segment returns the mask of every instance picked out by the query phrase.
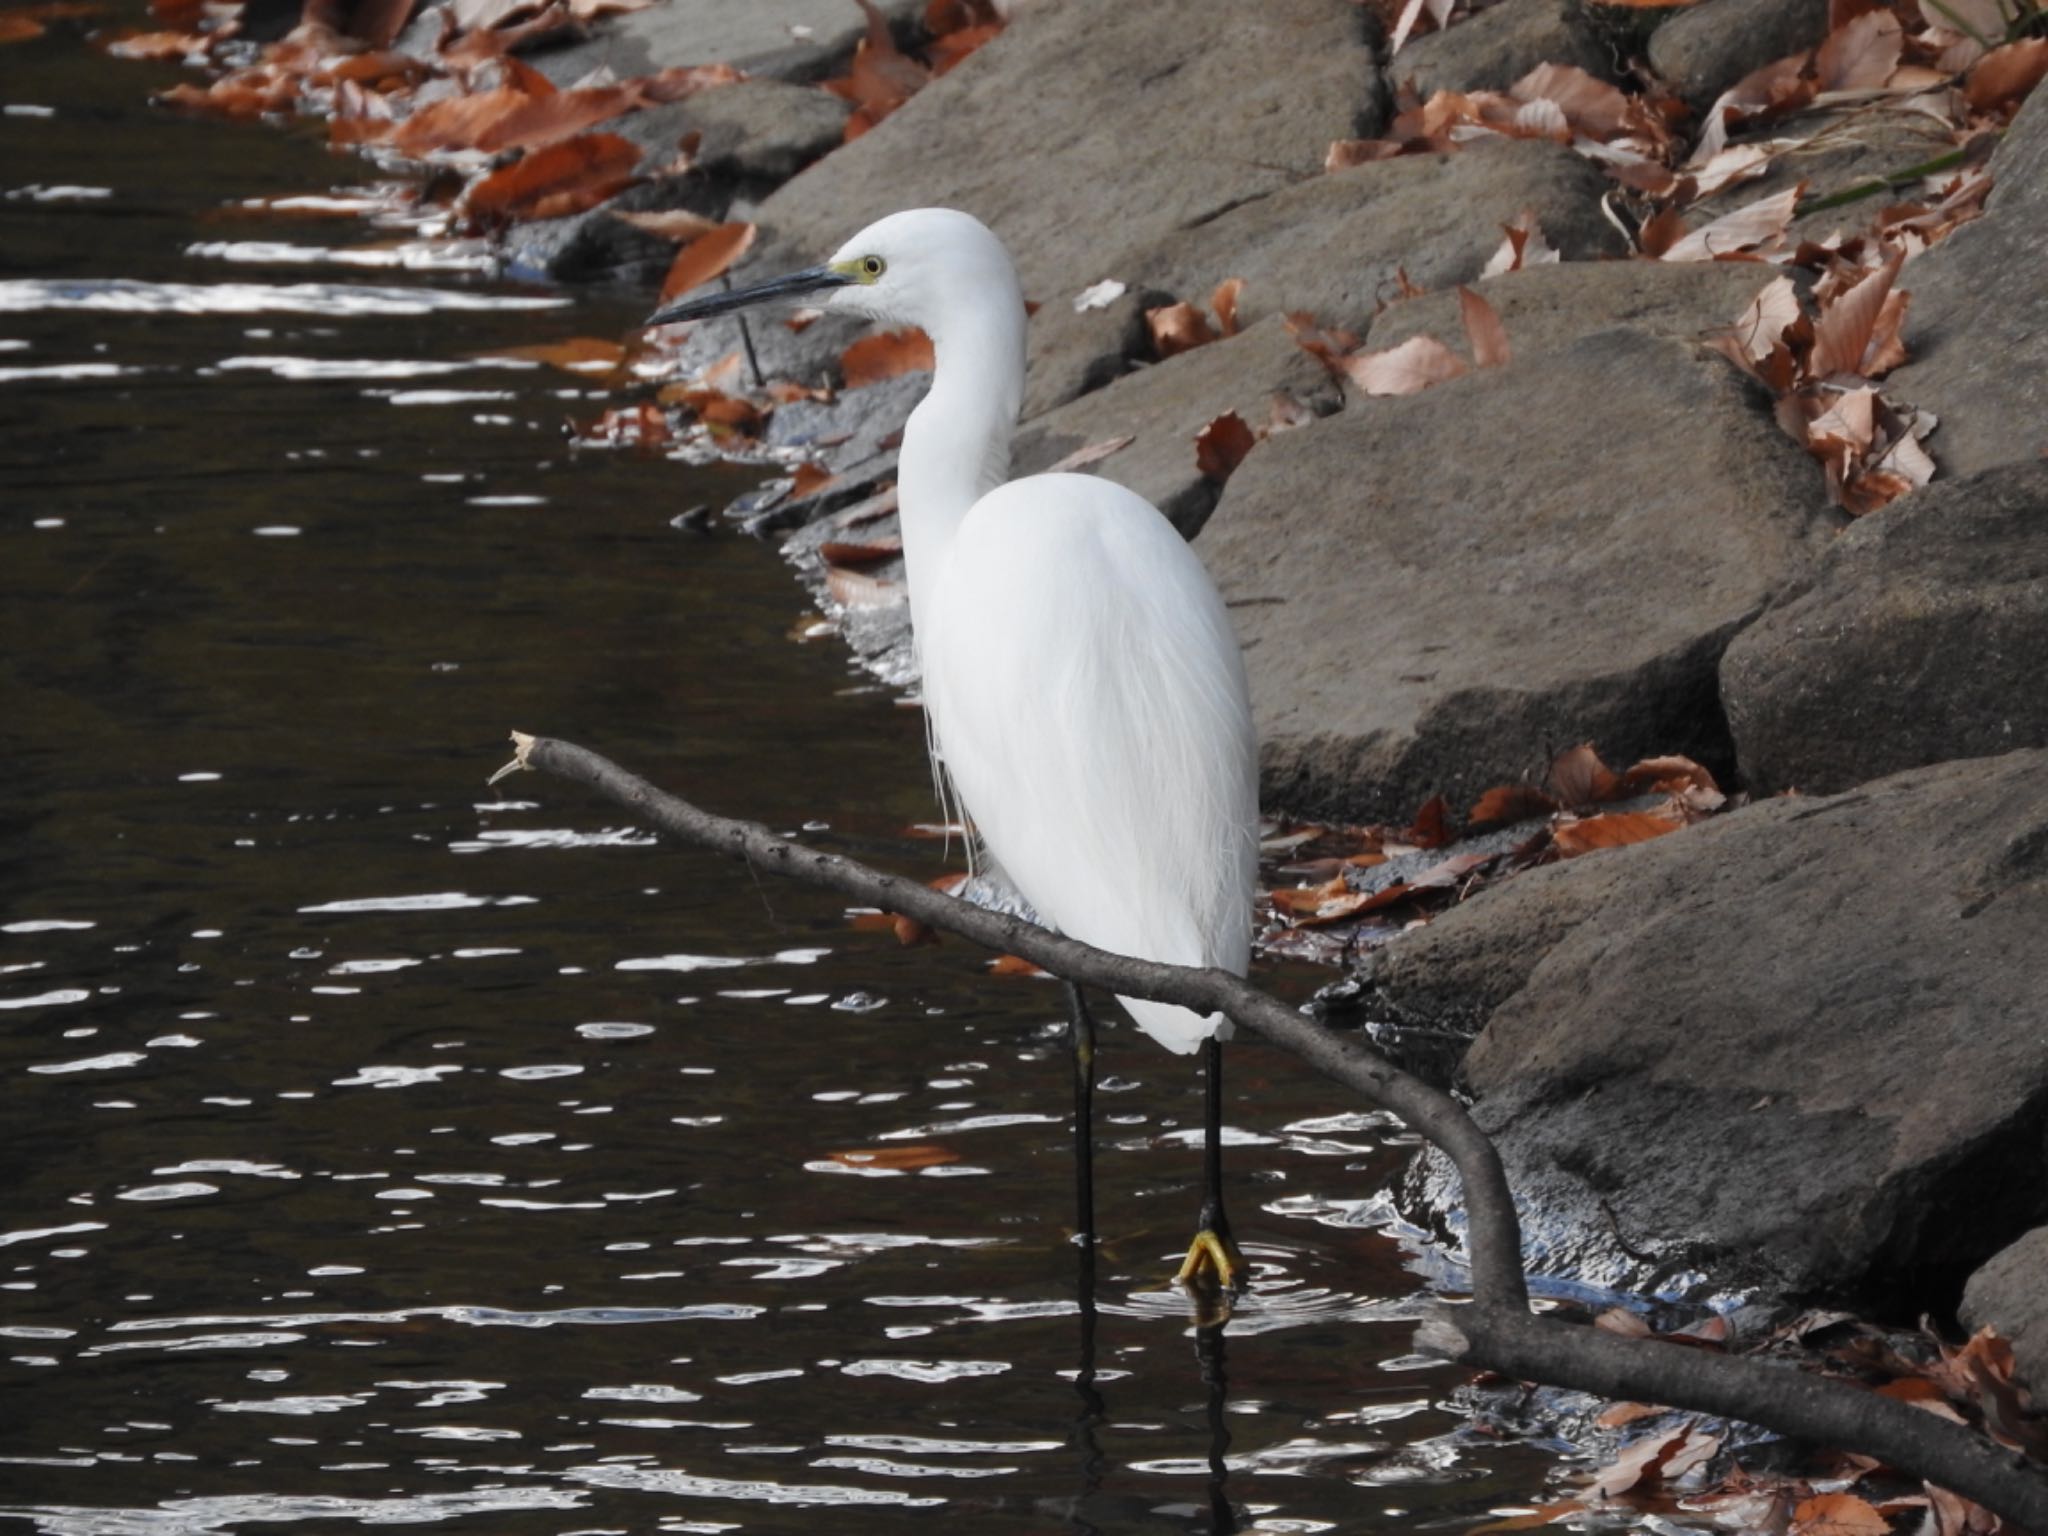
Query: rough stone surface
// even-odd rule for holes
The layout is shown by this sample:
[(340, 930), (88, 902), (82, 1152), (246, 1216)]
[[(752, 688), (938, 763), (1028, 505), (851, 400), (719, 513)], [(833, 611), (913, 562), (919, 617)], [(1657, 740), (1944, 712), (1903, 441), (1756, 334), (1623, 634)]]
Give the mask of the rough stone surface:
[(1448, 155), (1407, 156), (1316, 177), (1218, 217), (1195, 232), (1132, 248), (1110, 265), (1113, 275), (1200, 302), (1225, 278), (1244, 277), (1238, 315), (1247, 324), (1276, 313), (1307, 310), (1323, 321), (1362, 330), (1379, 304), (1398, 292), (1397, 269), (1420, 287), (1436, 289), (1474, 280), (1502, 241), (1502, 228), (1523, 208), (1532, 209), (1552, 245), (1569, 261), (1623, 253), (1620, 236), (1599, 211), (1599, 199), (1610, 183), (1589, 160), (1548, 141), (1502, 139), (1478, 142)]
[(1019, 434), (1013, 459), (1015, 473), (1034, 473), (1087, 444), (1128, 435), (1135, 441), (1092, 467), (1093, 471), (1134, 490), (1160, 508), (1190, 538), (1213, 510), (1219, 488), (1195, 467), (1195, 436), (1210, 420), (1234, 410), (1254, 429), (1267, 423), (1271, 394), (1283, 390), (1320, 415), (1337, 409), (1342, 400), (1327, 370), (1299, 347), (1276, 316), (1236, 336), (1200, 347), (1139, 371), (1027, 424)]
[(2048, 745), (2048, 694), (2041, 686), (2048, 646), (2048, 464), (2035, 460), (1959, 480), (1941, 480), (1856, 523), (1837, 541), (1809, 590), (1780, 603), (1732, 642), (1722, 665), (1722, 693), (1745, 783), (1757, 791), (1831, 792), (1908, 767)]
[(1111, 381), (1154, 355), (1145, 313), (1149, 308), (1172, 303), (1173, 296), (1157, 290), (1130, 289), (1107, 305), (1077, 312), (1070, 299), (1043, 304), (1030, 320), (1027, 332), (1028, 368), (1021, 414), (1027, 421)]
[[(702, 92), (662, 110), (673, 112), (673, 127), (661, 125), (670, 145), (691, 131), (701, 135), (695, 158), (708, 176), (746, 186), (764, 187), (785, 181), (841, 143), (852, 105), (843, 98), (814, 87), (761, 78)], [(651, 111), (633, 116), (653, 117)]]
[(1713, 675), (1726, 640), (1821, 551), (1835, 526), (1812, 462), (1786, 439), (1737, 373), (1698, 349), (1621, 328), (1406, 398), (1356, 401), (1342, 414), (1263, 444), (1234, 475), (1202, 539), (1206, 557), (1239, 621), (1263, 743), (1266, 802), (1321, 813), (1404, 818), (1434, 792), (1462, 807), (1492, 785), (1544, 766), (1558, 749), (1591, 738), (1610, 759), (1681, 750), (1725, 765), (1727, 753)]
[(2037, 1228), (2005, 1248), (1969, 1278), (1959, 1313), (1965, 1326), (1973, 1330), (1989, 1326), (2013, 1344), (2017, 1372), (2030, 1389), (2035, 1405), (2048, 1401), (2048, 1227)]
[[(609, 17), (586, 37), (534, 53), (531, 60), (558, 85), (567, 85), (602, 67), (624, 79), (672, 66), (728, 62), (750, 76), (809, 82), (837, 71), (851, 55), (865, 25), (861, 12), (843, 0), (688, 0)], [(877, 0), (878, 8), (896, 28), (908, 27), (923, 11), (923, 0)]]
[(1694, 110), (1704, 110), (1724, 91), (1757, 68), (1798, 51), (1816, 46), (1827, 34), (1828, 0), (1703, 0), (1662, 24), (1648, 42), (1648, 61)]
[(1891, 374), (1886, 394), (1934, 411), (1943, 423), (1927, 444), (1948, 473), (1969, 473), (2005, 462), (2036, 458), (2048, 450), (2048, 285), (2038, 278), (2043, 228), (2048, 228), (2048, 91), (2037, 90), (2023, 107), (1989, 164), (1995, 181), (1984, 215), (1907, 265), (1900, 284), (1914, 294), (1903, 337), (1915, 361)]
[(1463, 1067), (1479, 1123), (1496, 1138), (1530, 1222), (1539, 1267), (1614, 1284), (1761, 1286), (1781, 1295), (1868, 1298), (1953, 1293), (1967, 1271), (2048, 1212), (2048, 905), (2048, 754), (2036, 751), (1912, 771), (1834, 798), (1765, 801), (1655, 841), (1531, 872), (1454, 910), (1376, 959), (1381, 993), (1411, 1014), (1487, 1017)]
[[(1778, 275), (1777, 271), (1744, 263), (1673, 263), (1619, 261), (1547, 263), (1487, 280), (1475, 289), (1499, 313), (1515, 358), (1549, 353), (1593, 332), (1622, 324), (1649, 334), (1689, 341), (1735, 323), (1752, 297)], [(1373, 322), (1365, 340), (1370, 349), (1388, 349), (1419, 334), (1429, 334), (1466, 353), (1457, 292), (1435, 291), (1389, 305)]]
[(1411, 41), (1389, 62), (1387, 73), (1396, 86), (1412, 86), (1423, 101), (1439, 90), (1505, 89), (1538, 65), (1549, 62), (1572, 65), (1604, 79), (1618, 79), (1619, 60), (1578, 0), (1505, 0), (1446, 29)]

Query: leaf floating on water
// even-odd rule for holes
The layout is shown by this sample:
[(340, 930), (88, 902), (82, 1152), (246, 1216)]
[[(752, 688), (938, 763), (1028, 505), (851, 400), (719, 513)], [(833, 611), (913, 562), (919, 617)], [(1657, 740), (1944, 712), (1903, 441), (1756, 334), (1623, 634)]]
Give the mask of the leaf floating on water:
[(913, 1144), (834, 1151), (826, 1153), (830, 1159), (850, 1167), (902, 1170), (915, 1170), (960, 1162), (960, 1155), (950, 1148), (937, 1144)]
[(846, 348), (841, 357), (841, 366), (847, 389), (857, 388), (909, 373), (931, 370), (934, 366), (934, 354), (930, 338), (920, 329), (913, 327), (900, 330), (880, 332), (860, 338)]
[(502, 349), (478, 355), (487, 358), (534, 361), (588, 378), (603, 377), (615, 374), (623, 363), (627, 349), (618, 342), (597, 338), (579, 337), (557, 342)]

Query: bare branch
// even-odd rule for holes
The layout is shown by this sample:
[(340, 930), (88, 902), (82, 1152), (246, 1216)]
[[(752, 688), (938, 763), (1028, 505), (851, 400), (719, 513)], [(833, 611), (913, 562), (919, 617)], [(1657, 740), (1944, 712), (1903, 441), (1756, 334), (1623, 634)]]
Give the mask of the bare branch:
[(2048, 1536), (2048, 1468), (1965, 1427), (1858, 1387), (1771, 1363), (1621, 1336), (1531, 1315), (1515, 1207), (1496, 1148), (1456, 1100), (1224, 971), (1172, 966), (1119, 956), (780, 836), (763, 826), (708, 814), (579, 745), (514, 732), (515, 758), (494, 779), (524, 767), (585, 784), (673, 839), (747, 860), (751, 865), (922, 921), (992, 949), (1019, 955), (1063, 977), (1130, 996), (1217, 1012), (1298, 1056), (1318, 1071), (1393, 1113), (1445, 1152), (1460, 1172), (1475, 1295), (1469, 1306), (1436, 1306), (1417, 1332), (1417, 1347), (1461, 1363), (1613, 1397), (1723, 1415), (1804, 1439), (1869, 1454), (1978, 1502), (2017, 1526)]

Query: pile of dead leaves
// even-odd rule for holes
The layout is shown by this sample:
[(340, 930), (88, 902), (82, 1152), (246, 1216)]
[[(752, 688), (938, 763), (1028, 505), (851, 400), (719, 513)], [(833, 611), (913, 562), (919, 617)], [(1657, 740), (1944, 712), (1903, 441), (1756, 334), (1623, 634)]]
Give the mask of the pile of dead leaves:
[[(1334, 960), (1356, 945), (1423, 921), (1488, 885), (1533, 867), (1663, 836), (1723, 809), (1728, 801), (1707, 769), (1683, 755), (1647, 758), (1620, 773), (1609, 768), (1589, 742), (1558, 755), (1542, 784), (1506, 784), (1486, 791), (1466, 813), (1462, 832), (1454, 827), (1451, 807), (1439, 796), (1426, 803), (1408, 827), (1285, 825), (1263, 841), (1272, 886), (1267, 899), (1273, 924), (1262, 936), (1262, 946), (1301, 958)], [(1332, 930), (1317, 937), (1282, 938), (1282, 931)]]
[(845, 74), (823, 82), (823, 88), (854, 104), (845, 129), (845, 140), (849, 142), (867, 132), (935, 78), (945, 74), (1002, 31), (1003, 19), (992, 0), (929, 0), (922, 19), (929, 41), (921, 58), (899, 49), (886, 19), (870, 0), (856, 0), (866, 17), (866, 32)]
[[(1994, 1515), (1938, 1486), (1906, 1480), (1869, 1456), (1829, 1452), (1792, 1471), (1783, 1453), (1764, 1456), (1732, 1447), (1714, 1424), (1642, 1403), (1611, 1405), (1596, 1422), (1610, 1431), (1641, 1430), (1583, 1481), (1572, 1497), (1479, 1528), (1488, 1532), (1532, 1529), (1598, 1512), (1657, 1516), (1665, 1523), (1775, 1536), (1887, 1536), (1906, 1519), (1924, 1536), (1993, 1536), (2006, 1530)], [(1777, 1330), (1755, 1351), (1975, 1428), (2011, 1450), (2041, 1458), (2048, 1450), (2048, 1421), (2036, 1415), (2014, 1379), (2011, 1344), (1987, 1328), (1957, 1347), (1927, 1329), (1913, 1335), (1880, 1328), (1843, 1313), (1808, 1313)], [(1726, 1349), (1726, 1325), (1717, 1316), (1677, 1333), (1655, 1335), (1664, 1342), (1718, 1351)], [(1615, 1309), (1595, 1319), (1596, 1325), (1632, 1337), (1651, 1337), (1651, 1328), (1634, 1313)]]

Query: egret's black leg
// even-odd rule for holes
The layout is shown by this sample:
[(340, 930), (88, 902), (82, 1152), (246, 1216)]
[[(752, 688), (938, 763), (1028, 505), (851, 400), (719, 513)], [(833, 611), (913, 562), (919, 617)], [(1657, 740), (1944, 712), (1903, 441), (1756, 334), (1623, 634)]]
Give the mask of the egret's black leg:
[(1092, 1103), (1094, 1084), (1095, 1027), (1079, 985), (1066, 981), (1070, 1015), (1070, 1036), (1073, 1058), (1075, 1117), (1075, 1144), (1077, 1232), (1084, 1249), (1092, 1249), (1095, 1239), (1092, 1148)]
[(1182, 1284), (1194, 1283), (1209, 1278), (1230, 1291), (1241, 1289), (1249, 1269), (1232, 1237), (1222, 1198), (1221, 1137), (1222, 1116), (1221, 1043), (1213, 1036), (1206, 1042), (1204, 1142), (1204, 1194), (1199, 1228), (1177, 1277)]

